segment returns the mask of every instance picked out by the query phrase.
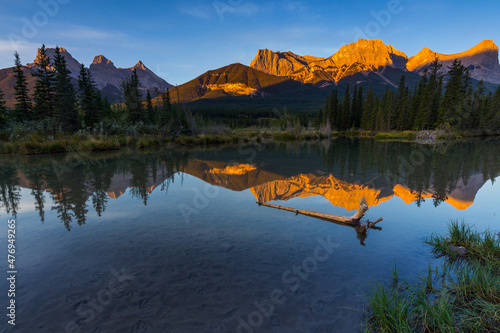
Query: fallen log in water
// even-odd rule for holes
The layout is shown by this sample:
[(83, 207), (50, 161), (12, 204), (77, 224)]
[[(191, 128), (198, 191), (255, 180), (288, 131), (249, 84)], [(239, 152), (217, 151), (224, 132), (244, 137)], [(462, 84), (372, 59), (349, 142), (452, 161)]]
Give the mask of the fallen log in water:
[(260, 206), (264, 206), (277, 209), (293, 212), (297, 215), (299, 214), (316, 218), (335, 223), (336, 224), (348, 226), (354, 228), (356, 232), (361, 244), (364, 245), (364, 241), (367, 233), (367, 229), (374, 229), (381, 230), (381, 228), (374, 226), (383, 220), (382, 217), (372, 223), (368, 221), (364, 225), (360, 221), (368, 210), (368, 206), (365, 197), (360, 202), (360, 207), (356, 213), (352, 216), (348, 217), (330, 214), (287, 207), (265, 203), (257, 202)]
[(259, 205), (292, 212), (296, 213), (296, 215), (300, 214), (303, 215), (341, 223), (348, 224), (352, 226), (356, 226), (360, 225), (360, 220), (364, 215), (368, 209), (368, 205), (364, 199), (360, 203), (360, 207), (356, 213), (352, 217), (347, 217), (336, 215), (305, 210), (292, 208), (276, 205), (265, 203), (258, 202)]

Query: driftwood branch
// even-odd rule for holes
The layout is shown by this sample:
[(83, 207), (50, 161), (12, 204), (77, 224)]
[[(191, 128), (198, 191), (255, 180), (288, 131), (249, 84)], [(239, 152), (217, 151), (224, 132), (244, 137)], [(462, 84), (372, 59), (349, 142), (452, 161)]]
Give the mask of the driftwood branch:
[(374, 228), (376, 224), (384, 220), (383, 219), (382, 217), (377, 220), (373, 222), (369, 223), (368, 224), (368, 228)]
[(353, 216), (349, 217), (317, 212), (306, 210), (291, 208), (282, 206), (258, 202), (258, 204), (264, 206), (296, 213), (296, 215), (300, 214), (303, 215), (322, 219), (334, 222), (338, 222), (354, 226), (360, 225), (359, 221), (364, 215), (368, 209), (368, 205), (367, 205), (365, 200), (362, 200), (360, 204), (360, 208)]
[(264, 206), (268, 207), (292, 212), (297, 215), (300, 214), (316, 218), (337, 224), (347, 226), (354, 228), (361, 245), (365, 246), (364, 241), (367, 236), (367, 229), (374, 229), (381, 230), (381, 228), (375, 225), (384, 219), (380, 218), (372, 223), (368, 221), (364, 225), (360, 221), (368, 210), (368, 206), (365, 197), (360, 202), (360, 207), (358, 210), (353, 216), (349, 217), (323, 213), (305, 210), (292, 208), (276, 205), (258, 202), (259, 206)]

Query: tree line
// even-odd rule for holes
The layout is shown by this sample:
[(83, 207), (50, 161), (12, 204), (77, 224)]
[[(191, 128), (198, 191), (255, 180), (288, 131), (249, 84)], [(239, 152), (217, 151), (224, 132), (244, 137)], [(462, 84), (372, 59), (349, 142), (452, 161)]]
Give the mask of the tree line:
[(140, 89), (141, 85), (137, 72), (134, 68), (130, 77), (124, 80), (121, 85), (124, 103), (119, 103), (112, 106), (106, 97), (102, 96), (93, 79), (90, 70), (82, 64), (78, 77), (78, 84), (73, 86), (66, 60), (57, 46), (53, 59), (48, 58), (46, 48), (43, 44), (34, 63), (35, 86), (32, 95), (28, 88), (28, 81), (20, 60), (19, 54), (15, 51), (15, 61), (14, 74), (15, 82), (14, 89), (16, 102), (12, 109), (7, 108), (3, 92), (0, 90), (0, 130), (21, 124), (32, 124), (34, 128), (47, 134), (68, 133), (74, 133), (80, 131), (94, 131), (98, 128), (103, 132), (111, 134), (119, 134), (129, 131), (131, 127), (139, 127), (139, 132), (146, 134), (161, 133), (173, 135), (183, 135), (190, 134), (192, 126), (192, 120), (189, 114), (179, 106), (171, 103), (169, 91), (157, 92), (161, 96), (162, 106), (153, 106), (151, 93), (148, 89), (145, 102)]
[(428, 130), (443, 127), (459, 130), (498, 130), (500, 126), (500, 87), (493, 93), (485, 91), (484, 83), (481, 79), (474, 90), (473, 83), (469, 70), (459, 60), (455, 60), (446, 76), (440, 71), (442, 65), (437, 57), (424, 72), (419, 83), (411, 90), (405, 80), (405, 76), (401, 77), (397, 90), (386, 89), (385, 93), (378, 97), (371, 86), (364, 95), (363, 88), (355, 85), (352, 92), (348, 84), (343, 99), (335, 89), (327, 99), (324, 109), (319, 112), (316, 122), (320, 122), (331, 125), (332, 129), (340, 130), (359, 129), (374, 131), (409, 130)]

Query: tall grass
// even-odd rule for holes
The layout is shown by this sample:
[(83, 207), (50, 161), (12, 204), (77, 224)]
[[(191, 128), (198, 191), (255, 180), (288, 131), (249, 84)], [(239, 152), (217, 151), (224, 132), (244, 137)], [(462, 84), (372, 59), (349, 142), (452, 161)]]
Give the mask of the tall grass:
[[(392, 269), (393, 282), (390, 288), (378, 283), (371, 291), (368, 298), (371, 313), (367, 323), (367, 332), (500, 332), (500, 239), (493, 231), (477, 232), (463, 221), (453, 221), (448, 224), (448, 234), (444, 236), (433, 234), (426, 241), (437, 255), (446, 257), (447, 261), (441, 269), (428, 267), (427, 274), (419, 278), (417, 284), (398, 283), (399, 277), (396, 264)], [(458, 257), (449, 246), (464, 246), (468, 251), (465, 257)]]

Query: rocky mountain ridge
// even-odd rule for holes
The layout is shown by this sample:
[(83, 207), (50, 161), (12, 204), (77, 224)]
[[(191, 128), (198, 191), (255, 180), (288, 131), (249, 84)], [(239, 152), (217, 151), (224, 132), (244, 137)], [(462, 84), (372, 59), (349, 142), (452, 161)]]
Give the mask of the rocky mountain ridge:
[(379, 40), (367, 40), (361, 39), (356, 42), (341, 47), (339, 51), (325, 59), (310, 57), (304, 57), (290, 52), (274, 52), (266, 49), (259, 50), (255, 58), (249, 66), (273, 75), (285, 76), (303, 83), (322, 84), (326, 82), (336, 83), (345, 78), (360, 73), (376, 73), (389, 84), (394, 85), (398, 83), (383, 74), (387, 68), (394, 69), (404, 72), (411, 72), (421, 75), (434, 59), (438, 56), (443, 64), (442, 73), (446, 73), (454, 59), (459, 59), (470, 71), (473, 79), (500, 84), (500, 66), (498, 58), (498, 47), (492, 40), (486, 40), (467, 51), (448, 55), (435, 52), (425, 48), (415, 56), (409, 58), (405, 53)]
[[(149, 89), (153, 95), (156, 90), (161, 92), (174, 87), (145, 66), (143, 62), (139, 60), (133, 67), (127, 68), (117, 68), (112, 61), (108, 59), (103, 55), (99, 55), (94, 57), (93, 61), (89, 68), (91, 74), (95, 84), (101, 90), (102, 94), (112, 101), (118, 102), (122, 101), (121, 90), (121, 85), (122, 81), (130, 76), (134, 68), (137, 72), (141, 85), (141, 90), (145, 96), (147, 90)], [(70, 71), (70, 75), (74, 80), (76, 86), (81, 66), (81, 63), (77, 60), (64, 48), (59, 48), (67, 63), (67, 66)], [(38, 49), (35, 60), (25, 66), (28, 71), (33, 71), (36, 67), (35, 63), (40, 56), (40, 49)], [(46, 55), (52, 60), (55, 54), (55, 48), (46, 48)], [(10, 95), (7, 90), (6, 95)]]

